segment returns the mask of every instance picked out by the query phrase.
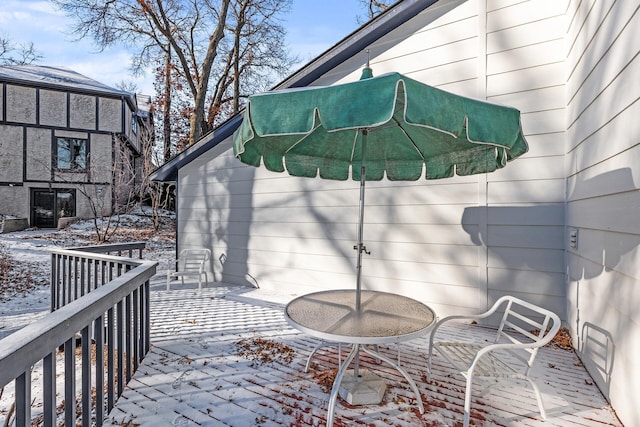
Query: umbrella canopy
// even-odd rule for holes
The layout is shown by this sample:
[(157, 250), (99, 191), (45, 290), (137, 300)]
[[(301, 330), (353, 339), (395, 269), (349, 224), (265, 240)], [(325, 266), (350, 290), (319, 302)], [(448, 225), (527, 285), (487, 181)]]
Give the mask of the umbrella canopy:
[(310, 87), (269, 92), (250, 97), (240, 128), (234, 134), (234, 154), (244, 163), (258, 167), (262, 161), (267, 169), (296, 176), (340, 180), (347, 180), (350, 174), (354, 180), (360, 180), (360, 210), (357, 249), (356, 309), (360, 308), (361, 270), (362, 252), (368, 253), (363, 243), (364, 191), (366, 180), (380, 180), (385, 176), (391, 180), (435, 179), (492, 172), (529, 150), (520, 126), (520, 113), (516, 109), (456, 95), (424, 84), (397, 73), (373, 77), (368, 67), (363, 70), (363, 78), (356, 82), (325, 87)]
[(365, 153), (366, 180), (380, 180), (386, 175), (389, 180), (418, 180), (423, 174), (427, 180), (489, 172), (505, 166), (507, 162), (526, 152), (528, 148), (520, 124), (520, 112), (516, 109), (456, 95), (424, 84), (397, 73), (393, 73), (340, 85), (275, 91), (251, 96), (241, 126), (234, 135), (234, 152), (241, 162), (258, 167), (262, 160), (266, 169), (298, 176), (340, 180), (348, 179), (350, 172), (354, 180), (360, 180), (363, 152), (363, 129), (368, 131)]

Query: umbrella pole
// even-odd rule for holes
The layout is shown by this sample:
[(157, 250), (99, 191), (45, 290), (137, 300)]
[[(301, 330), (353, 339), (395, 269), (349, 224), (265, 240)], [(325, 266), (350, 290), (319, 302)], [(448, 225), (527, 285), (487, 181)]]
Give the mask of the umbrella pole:
[(357, 250), (357, 258), (356, 299), (356, 305), (355, 303), (356, 312), (360, 312), (361, 302), (361, 280), (362, 258), (362, 252), (369, 253), (363, 243), (364, 206), (365, 187), (366, 175), (366, 146), (368, 131), (367, 129), (362, 129), (362, 155), (361, 166), (360, 189), (359, 212), (358, 239), (358, 244), (353, 248)]

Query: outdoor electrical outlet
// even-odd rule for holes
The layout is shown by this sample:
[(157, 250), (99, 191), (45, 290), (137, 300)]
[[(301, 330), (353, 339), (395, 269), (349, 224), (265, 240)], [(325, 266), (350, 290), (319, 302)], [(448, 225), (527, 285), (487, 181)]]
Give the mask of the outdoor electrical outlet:
[(570, 247), (574, 249), (578, 249), (578, 229), (576, 228), (571, 228), (569, 231), (569, 239)]

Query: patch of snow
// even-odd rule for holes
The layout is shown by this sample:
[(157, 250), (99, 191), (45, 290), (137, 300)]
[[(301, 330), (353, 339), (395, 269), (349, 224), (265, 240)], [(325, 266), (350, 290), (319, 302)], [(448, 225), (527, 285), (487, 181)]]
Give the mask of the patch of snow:
[[(49, 312), (50, 304), (50, 249), (75, 246), (96, 245), (93, 220), (79, 220), (62, 230), (44, 229), (31, 229), (23, 231), (0, 234), (0, 260), (3, 253), (8, 254), (13, 266), (10, 275), (6, 278), (0, 270), (0, 340)], [(123, 242), (146, 241), (146, 248), (143, 253), (144, 258), (159, 261), (158, 272), (168, 269), (175, 256), (175, 231), (174, 226), (175, 214), (171, 212), (162, 212), (163, 224), (159, 232), (153, 229), (150, 209), (138, 206), (132, 213), (112, 218), (119, 221), (118, 228), (110, 243)]]

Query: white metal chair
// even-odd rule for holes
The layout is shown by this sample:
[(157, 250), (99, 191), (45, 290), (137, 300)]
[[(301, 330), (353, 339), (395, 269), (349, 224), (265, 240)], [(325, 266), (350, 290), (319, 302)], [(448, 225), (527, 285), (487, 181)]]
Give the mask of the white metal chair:
[(193, 276), (198, 277), (198, 289), (202, 290), (202, 280), (204, 276), (205, 285), (208, 285), (208, 278), (206, 269), (207, 263), (211, 258), (211, 251), (206, 248), (192, 248), (188, 249), (183, 249), (176, 260), (177, 268), (176, 272), (171, 269), (167, 270), (167, 280), (166, 284), (167, 290), (170, 290), (170, 283), (172, 279), (180, 277), (182, 285), (184, 285), (184, 277)]
[[(460, 316), (452, 316), (441, 319), (434, 328), (430, 337), (427, 376), (428, 381), (430, 382), (433, 353), (434, 348), (466, 378), (466, 385), (464, 409), (464, 427), (469, 426), (472, 384), (474, 377), (513, 378), (527, 381), (535, 392), (541, 417), (547, 419), (539, 389), (529, 375), (539, 348), (550, 342), (556, 335), (561, 325), (559, 317), (553, 312), (511, 296), (504, 296), (497, 300), (490, 310), (480, 315)], [(476, 320), (489, 317), (500, 309), (505, 309), (494, 342), (486, 344), (438, 341), (434, 343), (434, 339), (440, 326), (451, 320)]]

